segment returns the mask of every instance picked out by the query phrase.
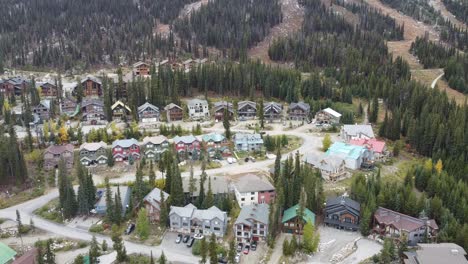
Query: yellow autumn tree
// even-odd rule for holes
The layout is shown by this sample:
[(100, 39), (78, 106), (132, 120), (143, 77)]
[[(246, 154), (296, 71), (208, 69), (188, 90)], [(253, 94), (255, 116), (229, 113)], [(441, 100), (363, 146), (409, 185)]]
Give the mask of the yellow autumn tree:
[(443, 164), (441, 159), (439, 159), (436, 164), (435, 167), (435, 169), (439, 175), (442, 171), (443, 169)]
[(432, 172), (433, 166), (432, 160), (431, 159), (427, 159), (424, 164), (424, 169), (429, 172)]
[(62, 125), (59, 130), (60, 139), (62, 143), (65, 143), (69, 141), (69, 137), (67, 128), (63, 125)]

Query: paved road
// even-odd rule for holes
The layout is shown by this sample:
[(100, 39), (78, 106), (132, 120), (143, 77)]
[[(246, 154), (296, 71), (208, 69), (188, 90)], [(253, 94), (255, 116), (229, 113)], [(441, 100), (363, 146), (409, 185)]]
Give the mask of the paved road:
[[(37, 228), (50, 232), (57, 235), (74, 239), (89, 241), (92, 239), (92, 234), (85, 230), (77, 229), (46, 220), (34, 215), (33, 212), (53, 199), (58, 197), (58, 190), (54, 189), (42, 196), (18, 205), (8, 208), (0, 210), (0, 218), (4, 218), (14, 220), (16, 219), (16, 210), (20, 211), (21, 216), (23, 223), (29, 223), (31, 216)], [(154, 256), (159, 256), (163, 250), (165, 254), (172, 262), (183, 263), (198, 263), (198, 258), (193, 256), (190, 251), (181, 251), (174, 247), (171, 243), (153, 247), (125, 241), (125, 246), (128, 254), (137, 253), (150, 254), (151, 250)], [(272, 131), (267, 134), (274, 135), (284, 134), (301, 137), (303, 140), (303, 144), (298, 150), (302, 153), (319, 153), (322, 139), (322, 136), (310, 134), (305, 131), (312, 125), (306, 125), (295, 130), (289, 131)], [(207, 171), (209, 175), (218, 174), (223, 174), (238, 173), (262, 170), (268, 170), (268, 166), (273, 164), (275, 160), (266, 160), (253, 163), (251, 162), (241, 165), (235, 164)], [(115, 253), (101, 257), (101, 263), (111, 263), (115, 258)], [(109, 237), (100, 235), (96, 235), (97, 240), (101, 243), (105, 239), (109, 245), (113, 245)], [(113, 180), (120, 180), (124, 181), (133, 180), (130, 178), (135, 176), (134, 175)], [(202, 171), (195, 171), (195, 175), (200, 175)], [(212, 132), (222, 132), (215, 129)], [(189, 176), (187, 171), (183, 176)], [(283, 155), (284, 160), (288, 155)], [(233, 130), (235, 133), (241, 130)]]

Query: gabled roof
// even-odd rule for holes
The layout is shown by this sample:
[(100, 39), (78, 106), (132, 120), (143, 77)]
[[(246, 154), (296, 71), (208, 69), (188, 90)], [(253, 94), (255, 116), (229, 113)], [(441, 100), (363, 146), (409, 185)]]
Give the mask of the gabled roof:
[(116, 148), (114, 147), (119, 146), (123, 148), (127, 148), (133, 145), (138, 145), (138, 141), (136, 139), (132, 138), (130, 139), (117, 140), (112, 143), (112, 148)]
[(297, 107), (301, 108), (302, 110), (307, 112), (310, 111), (310, 105), (305, 103), (301, 101), (302, 102), (295, 103), (291, 103), (289, 108), (292, 109), (293, 109)]
[(250, 106), (256, 110), (257, 108), (256, 103), (251, 101), (241, 101), (239, 102), (238, 103), (238, 110), (239, 110), (243, 108), (248, 105)]
[(139, 61), (135, 63), (131, 66), (134, 68), (138, 67), (142, 65), (144, 65), (148, 66), (150, 65), (146, 63), (141, 61)]
[(269, 102), (264, 105), (264, 110), (263, 108), (264, 112), (265, 112), (270, 109), (272, 109), (276, 112), (280, 113), (282, 110), (283, 106), (281, 104), (274, 102)]
[(250, 226), (254, 225), (254, 221), (262, 223), (266, 225), (268, 225), (269, 221), (269, 205), (267, 204), (254, 204), (250, 205), (246, 205), (242, 207), (238, 217), (236, 220), (235, 224), (244, 224)]
[(99, 142), (87, 143), (83, 143), (80, 147), (80, 151), (83, 150), (93, 151), (97, 151), (98, 149), (103, 148), (105, 149), (107, 146), (107, 144), (105, 142), (101, 141)]
[(192, 99), (188, 101), (187, 100), (187, 105), (189, 106), (197, 104), (205, 105), (209, 105), (208, 104), (207, 100), (200, 99), (196, 98), (195, 98), (193, 99)]
[(94, 76), (90, 75), (87, 76), (81, 80), (81, 83), (83, 83), (89, 80), (90, 80), (99, 84), (103, 84), (102, 83), (100, 79)]
[[(228, 183), (227, 177), (219, 176), (210, 176), (211, 182), (211, 187), (213, 194), (225, 194), (229, 192), (228, 186), (229, 182)], [(189, 177), (183, 177), (182, 180), (183, 187), (184, 193), (189, 193), (190, 181)], [(196, 184), (196, 191), (191, 195), (195, 197), (199, 196), (200, 189), (199, 187), (200, 183), (199, 178), (195, 178)], [(207, 179), (204, 183), (204, 190), (208, 190), (209, 186), (209, 182)]]
[(180, 217), (188, 217), (188, 218), (192, 217), (193, 211), (197, 209), (196, 208), (193, 204), (189, 203), (189, 204), (183, 207), (173, 206), (171, 206), (171, 209), (169, 215), (175, 214), (179, 216)]
[(346, 162), (340, 157), (336, 156), (332, 156), (322, 155), (318, 156), (315, 154), (309, 153), (304, 157), (304, 162), (324, 171), (333, 171), (338, 168), (343, 164)]
[(326, 204), (326, 208), (332, 207), (338, 205), (342, 205), (346, 207), (348, 207), (359, 212), (360, 210), (360, 204), (356, 201), (344, 196), (338, 196), (340, 197), (331, 198), (327, 199)]
[(165, 109), (166, 111), (171, 109), (174, 108), (174, 107), (182, 110), (182, 107), (179, 106), (173, 103), (171, 103), (164, 107), (164, 111)]
[(35, 107), (40, 107), (42, 106), (48, 109), (49, 110), (50, 110), (51, 104), (51, 100), (47, 99), (43, 99), (45, 100), (41, 100), (38, 106)]
[(244, 176), (237, 179), (233, 184), (237, 191), (241, 193), (264, 191), (276, 190), (275, 189), (275, 187), (267, 180), (259, 176), (252, 174), (248, 174)]
[(219, 142), (224, 140), (225, 138), (225, 136), (221, 134), (215, 133), (209, 133), (211, 134), (206, 134), (202, 135), (202, 140), (206, 142), (212, 141), (215, 142)]
[(213, 104), (214, 111), (216, 112), (223, 109), (227, 108), (228, 111), (233, 112), (233, 104), (229, 102), (225, 101), (218, 101)]
[(147, 102), (142, 105), (138, 107), (138, 113), (139, 113), (147, 109), (148, 108), (149, 108), (157, 112), (159, 112), (159, 108), (158, 107), (151, 104)]
[(418, 243), (417, 246), (417, 250), (414, 252), (403, 252), (409, 258), (404, 260), (406, 264), (438, 264), (442, 263), (459, 264), (468, 264), (468, 261), (466, 257), (467, 254), (463, 247), (453, 243), (426, 244)]
[(3, 243), (0, 242), (0, 263), (8, 263), (12, 260), (13, 260), (17, 253), (12, 249)]
[(342, 115), (334, 110), (330, 108), (325, 108), (327, 109), (323, 109), (322, 111), (327, 113), (337, 118), (341, 117)]
[(428, 220), (420, 219), (381, 207), (379, 207), (374, 214), (374, 218), (381, 224), (390, 225), (394, 226), (397, 230), (405, 230), (409, 232), (418, 229), (427, 225), (434, 229), (438, 229), (438, 227), (434, 220)]
[(68, 151), (73, 153), (74, 149), (74, 146), (71, 144), (68, 144), (64, 145), (52, 145), (48, 147), (45, 151), (46, 152), (47, 152), (58, 155), (64, 153), (62, 152)]
[(243, 133), (241, 132), (240, 133), (236, 133), (234, 136), (234, 139), (236, 143), (240, 143), (244, 142), (252, 144), (258, 143), (256, 144), (263, 144), (263, 139), (262, 139), (260, 134)]
[(370, 138), (375, 138), (373, 130), (371, 126), (369, 125), (344, 125), (343, 128), (343, 130), (347, 135), (356, 137), (362, 134)]
[(365, 147), (377, 153), (383, 153), (386, 144), (385, 141), (381, 141), (376, 139), (351, 139), (349, 143), (352, 145), (361, 146)]
[(192, 135), (187, 135), (189, 136), (177, 136), (173, 138), (173, 142), (176, 143), (183, 142), (181, 143), (187, 144), (191, 144), (196, 141), (197, 141), (197, 138)]
[(104, 105), (103, 100), (99, 99), (84, 99), (81, 104), (82, 109), (83, 108), (86, 107), (90, 105), (96, 105), (101, 106), (103, 107)]
[[(282, 223), (284, 223), (298, 216), (298, 211), (300, 207), (298, 203), (294, 206), (289, 208), (283, 212)], [(314, 226), (315, 224), (315, 219), (316, 215), (311, 211), (307, 208), (304, 208), (304, 211), (303, 220), (308, 223), (310, 220)]]
[(158, 209), (160, 209), (161, 198), (161, 193), (165, 194), (164, 195), (164, 199), (167, 199), (169, 196), (169, 194), (163, 191), (158, 188), (154, 188), (151, 192), (144, 197), (144, 201), (148, 202), (149, 203), (154, 207)]
[(158, 135), (160, 136), (146, 137), (143, 140), (143, 141), (142, 145), (146, 145), (147, 143), (151, 143), (157, 145), (161, 144), (166, 141), (168, 141), (168, 139), (164, 136)]
[(216, 218), (224, 222), (227, 220), (227, 216), (226, 212), (221, 211), (220, 209), (215, 206), (213, 206), (205, 210), (199, 209), (194, 210), (194, 212), (191, 218), (195, 218), (199, 220), (207, 220), (211, 221), (212, 219)]
[(340, 157), (344, 159), (352, 159), (357, 160), (362, 155), (368, 151), (365, 147), (359, 146), (351, 145), (341, 142), (336, 142), (327, 150), (326, 155), (329, 156), (333, 156)]
[(39, 85), (39, 87), (43, 87), (58, 88), (55, 86), (56, 85), (49, 82), (44, 82), (46, 83), (41, 83), (43, 84)]
[(119, 106), (124, 108), (129, 112), (131, 112), (131, 109), (129, 107), (119, 100), (120, 101), (115, 102), (111, 107), (111, 110), (115, 110), (115, 108)]

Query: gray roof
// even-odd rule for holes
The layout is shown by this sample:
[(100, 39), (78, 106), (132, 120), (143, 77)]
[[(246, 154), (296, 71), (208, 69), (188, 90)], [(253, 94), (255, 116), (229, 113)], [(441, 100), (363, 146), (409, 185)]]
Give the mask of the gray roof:
[(252, 220), (268, 225), (269, 221), (269, 205), (267, 204), (253, 204), (251, 205), (246, 205), (242, 207), (239, 215), (237, 219), (236, 220), (235, 224), (244, 224), (250, 226), (255, 223)]
[(94, 76), (88, 75), (90, 76), (87, 76), (81, 80), (81, 84), (82, 83), (86, 81), (90, 80), (97, 83), (101, 84), (101, 80), (98, 78)]
[(143, 138), (143, 142), (142, 145), (146, 145), (147, 143), (151, 143), (157, 145), (161, 144), (166, 141), (168, 141), (168, 140), (165, 136), (159, 135), (160, 136), (147, 137)]
[(418, 244), (419, 249), (415, 252), (404, 252), (409, 258), (404, 260), (404, 263), (415, 264), (438, 264), (442, 263), (459, 264), (464, 264), (468, 263), (468, 261), (465, 256), (467, 254), (463, 247), (453, 243), (441, 243), (439, 244)]
[(215, 218), (216, 218), (224, 222), (225, 221), (227, 220), (227, 213), (222, 211), (218, 208), (215, 206), (213, 206), (205, 210), (196, 209), (193, 214), (191, 218), (195, 218), (199, 220), (211, 220)]
[(251, 192), (275, 190), (275, 187), (267, 180), (260, 176), (255, 175), (251, 174), (248, 174), (238, 179), (237, 180), (237, 181), (233, 183), (234, 187), (241, 193)]
[[(229, 183), (226, 177), (218, 176), (210, 176), (211, 180), (211, 186), (213, 194), (220, 194), (229, 193), (228, 184)], [(183, 177), (182, 179), (183, 183), (183, 187), (184, 193), (189, 193), (189, 177)], [(195, 196), (199, 196), (200, 186), (199, 178), (195, 178), (196, 182), (195, 187), (196, 185), (196, 191), (191, 195)], [(207, 191), (209, 182), (207, 179), (204, 184), (204, 188), (206, 192)]]
[(190, 144), (197, 140), (197, 138), (192, 135), (187, 135), (189, 136), (180, 136), (182, 137), (177, 136), (173, 138), (173, 142), (175, 143), (182, 142), (185, 144)]
[(303, 102), (300, 102), (296, 103), (291, 103), (289, 109), (293, 109), (297, 107), (298, 107), (305, 111), (310, 111), (310, 105)]
[(262, 110), (266, 111), (270, 108), (273, 108), (275, 111), (276, 112), (280, 113), (282, 110), (283, 106), (281, 104), (274, 102), (269, 102), (264, 105), (264, 109)]
[(327, 207), (340, 204), (351, 207), (352, 208), (358, 211), (360, 210), (360, 204), (356, 201), (344, 196), (338, 196), (340, 197), (331, 198), (327, 199), (326, 203), (326, 207)]
[[(127, 186), (112, 186), (110, 187), (112, 200), (114, 200), (115, 196), (115, 193), (116, 195), (119, 187), (122, 204), (122, 206), (126, 206), (125, 202), (126, 203), (127, 202), (125, 199), (126, 195), (130, 188)], [(102, 192), (102, 196), (101, 197), (98, 201), (95, 206), (98, 207), (106, 206), (106, 189), (104, 188), (100, 189), (97, 190)]]
[(197, 104), (205, 105), (209, 105), (208, 104), (207, 100), (204, 100), (196, 98), (194, 99), (192, 99), (187, 102), (188, 107), (189, 106)]
[(88, 106), (89, 105), (98, 105), (103, 107), (104, 105), (103, 100), (99, 99), (84, 99), (81, 104), (82, 109), (83, 108)]
[(46, 108), (50, 110), (51, 106), (51, 100), (47, 99), (43, 99), (45, 100), (41, 100), (38, 106), (35, 107), (40, 107), (41, 105)]
[(164, 111), (165, 109), (166, 111), (175, 107), (181, 109), (183, 108), (181, 107), (180, 106), (173, 103), (171, 103), (164, 107)]
[(112, 143), (112, 148), (119, 146), (123, 148), (127, 148), (133, 145), (138, 145), (138, 141), (135, 139), (133, 138), (131, 139), (117, 140)]
[(189, 203), (189, 204), (183, 207), (173, 206), (171, 206), (171, 209), (169, 215), (175, 214), (181, 217), (186, 217), (190, 218), (196, 208), (193, 204)]
[(158, 209), (160, 209), (161, 197), (161, 191), (164, 195), (165, 200), (166, 199), (169, 197), (169, 194), (163, 191), (158, 188), (154, 188), (151, 192), (144, 197), (144, 201), (148, 202), (149, 203), (154, 207)]
[(255, 109), (257, 108), (256, 105), (256, 103), (251, 101), (241, 101), (239, 102), (238, 103), (238, 110), (241, 109), (247, 105), (249, 105)]
[(343, 127), (343, 131), (348, 135), (353, 136), (357, 136), (361, 134), (363, 134), (370, 138), (375, 138), (373, 130), (371, 126), (372, 125), (344, 125)]
[(227, 105), (227, 110), (231, 112), (233, 112), (233, 104), (229, 102), (225, 101), (218, 101), (220, 102), (215, 102), (213, 105), (214, 111), (216, 112), (222, 109), (225, 109)]
[(335, 156), (331, 156), (323, 155), (317, 156), (316, 154), (308, 153), (304, 158), (304, 162), (314, 166), (315, 167), (321, 170), (328, 171), (332, 171), (341, 166), (345, 161), (341, 157)]
[(237, 143), (235, 144), (244, 142), (254, 144), (254, 143), (263, 144), (263, 139), (262, 139), (260, 134), (242, 133), (241, 131), (240, 133), (236, 133), (234, 136), (234, 141)]
[(84, 150), (83, 149), (90, 151), (96, 151), (101, 148), (105, 148), (104, 149), (108, 146), (107, 145), (105, 142), (101, 141), (96, 143), (95, 142), (91, 143), (84, 143), (80, 146), (80, 150)]
[(138, 113), (140, 113), (142, 111), (147, 110), (145, 109), (149, 108), (155, 111), (159, 112), (159, 108), (158, 107), (151, 104), (147, 102), (142, 105), (138, 107)]

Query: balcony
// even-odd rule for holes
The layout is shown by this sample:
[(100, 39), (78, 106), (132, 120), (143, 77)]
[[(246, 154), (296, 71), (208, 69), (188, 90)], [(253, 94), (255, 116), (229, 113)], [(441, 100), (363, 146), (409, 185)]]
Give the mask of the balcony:
[(325, 217), (324, 221), (326, 224), (333, 225), (338, 225), (338, 226), (350, 229), (359, 229), (359, 225), (357, 224), (350, 223), (346, 222), (342, 222), (339, 220), (332, 219), (326, 218)]

